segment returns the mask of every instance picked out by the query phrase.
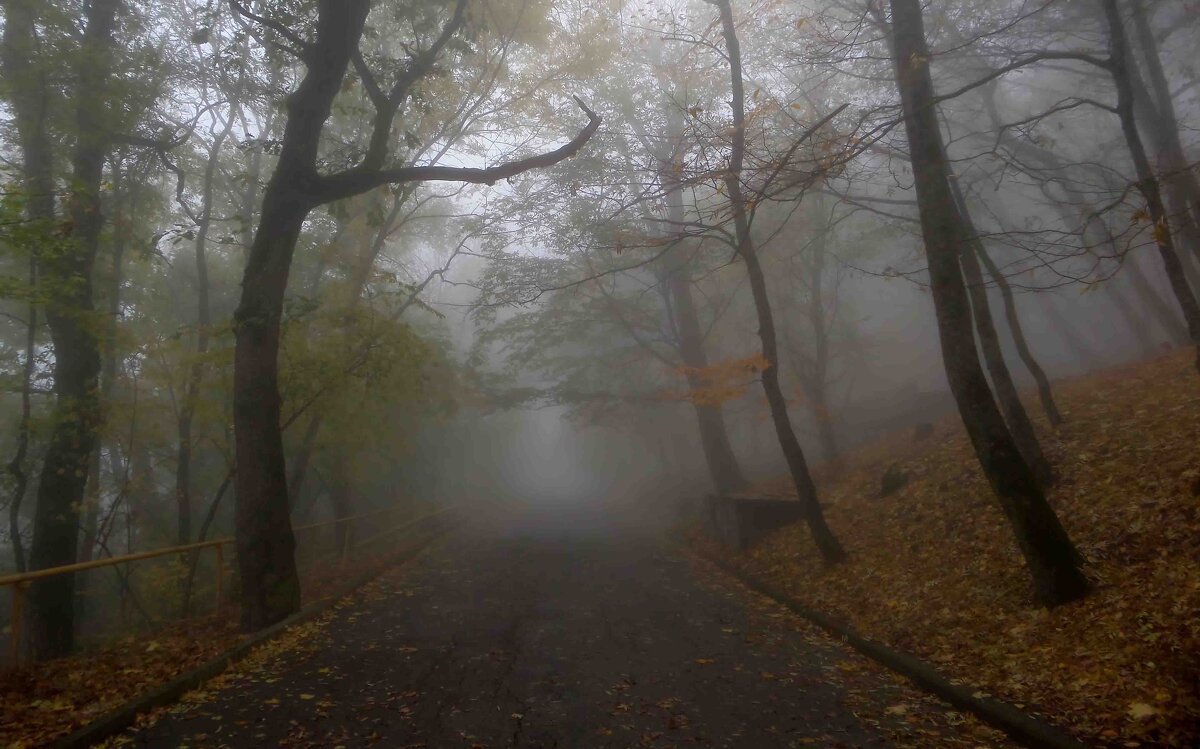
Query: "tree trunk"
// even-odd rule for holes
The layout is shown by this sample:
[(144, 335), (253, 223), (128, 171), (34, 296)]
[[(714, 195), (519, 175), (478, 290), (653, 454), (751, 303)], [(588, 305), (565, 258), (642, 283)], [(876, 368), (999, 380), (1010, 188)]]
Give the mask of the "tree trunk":
[(277, 167), (264, 192), (259, 222), (243, 278), (242, 297), (235, 315), (234, 415), (237, 471), (235, 480), (238, 563), (242, 589), (241, 624), (243, 631), (255, 631), (280, 621), (300, 608), (300, 590), (294, 555), (295, 543), (290, 521), (285, 462), (281, 433), (278, 357), (283, 301), (293, 254), (305, 219), (316, 203), (310, 196), (318, 179), (315, 169), (321, 134), (363, 28), (369, 5), (365, 0), (344, 0), (335, 8), (330, 0), (323, 0), (319, 7), (315, 42), (304, 78), (287, 101), (287, 120)]
[[(963, 253), (974, 252), (1001, 293), (1006, 319), (1014, 344), (1019, 356), (1037, 385), (1040, 402), (1051, 425), (1057, 427), (1064, 423), (1054, 399), (1049, 379), (1031, 351), (1020, 320), (1013, 292), (1007, 278), (990, 256), (982, 240), (976, 234)], [(966, 201), (956, 180), (952, 178), (951, 187), (955, 200), (969, 231), (976, 231), (968, 213)], [(1040, 471), (1035, 460), (1029, 460), (1036, 473)], [(970, 284), (970, 271), (964, 262)], [(1041, 456), (1040, 445), (1036, 455)]]
[(193, 442), (192, 430), (206, 367), (205, 358), (209, 350), (212, 322), (207, 255), (207, 241), (212, 221), (214, 182), (224, 144), (231, 132), (234, 121), (234, 109), (238, 106), (236, 96), (231, 103), (227, 119), (222, 129), (215, 138), (209, 152), (201, 189), (201, 213), (196, 219), (197, 226), (194, 250), (197, 302), (196, 343), (193, 363), (190, 367), (178, 424), (178, 444), (175, 494), (177, 509), (177, 544), (182, 545), (190, 544), (192, 515), (191, 498), (191, 469)]
[[(38, 309), (35, 301), (29, 301), (27, 314), (25, 346), (21, 385), (21, 412), (17, 433), (17, 448), (6, 469), (14, 482), (9, 501), (9, 536), (13, 549), (15, 568), (17, 572), (26, 572), (27, 565), (20, 524), (20, 511), (27, 492), (28, 478), (25, 467), (31, 435), (32, 397), (32, 383), (38, 324)], [(29, 281), (31, 296), (37, 281), (36, 261), (32, 256), (29, 261)]]
[(1019, 451), (1041, 486), (1049, 486), (1053, 481), (1052, 470), (1042, 451), (1031, 421), (1020, 400), (1019, 394), (1006, 363), (991, 313), (979, 259), (981, 253), (975, 230), (969, 218), (960, 212), (960, 217), (965, 235), (960, 247), (961, 256), (960, 263), (967, 287), (975, 328), (987, 368), (1009, 431)]
[[(828, 395), (829, 385), (829, 339), (831, 322), (825, 309), (824, 286), (824, 277), (827, 252), (827, 232), (832, 231), (831, 227), (824, 225), (820, 229), (814, 245), (812, 261), (810, 268), (809, 318), (813, 334), (813, 351), (812, 370), (807, 387), (812, 412), (818, 428), (818, 436), (826, 461), (832, 463), (838, 460), (839, 451), (834, 430)], [(818, 209), (824, 214), (824, 200), (819, 200)]]
[[(677, 333), (679, 354), (686, 369), (689, 388), (694, 391), (704, 387), (697, 373), (709, 366), (703, 333), (691, 289), (690, 258), (685, 255), (688, 247), (678, 246), (671, 250), (666, 259), (666, 290)], [(713, 484), (719, 495), (726, 495), (744, 488), (747, 483), (729, 438), (722, 406), (692, 402), (702, 447)], [(682, 166), (673, 155), (668, 159), (663, 159), (667, 214), (672, 233), (679, 230), (685, 218), (681, 186), (677, 183), (676, 174)], [(677, 148), (682, 136), (682, 128), (672, 121), (671, 144)]]
[[(1187, 156), (1181, 140), (1178, 118), (1168, 80), (1164, 71), (1155, 38), (1147, 17), (1143, 0), (1132, 0), (1133, 26), (1138, 38), (1154, 98), (1153, 104), (1143, 110), (1153, 135), (1168, 202), (1172, 215), (1176, 218), (1180, 233), (1188, 239), (1191, 251), (1196, 258), (1200, 258), (1200, 183)], [(1137, 99), (1145, 102), (1150, 92), (1146, 92)]]
[(785, 397), (779, 383), (779, 361), (776, 332), (764, 274), (750, 232), (749, 220), (741, 183), (745, 151), (744, 89), (742, 77), (740, 48), (729, 0), (712, 0), (720, 12), (732, 87), (733, 131), (729, 168), (726, 174), (725, 183), (734, 220), (737, 252), (745, 263), (757, 314), (763, 356), (769, 364), (760, 377), (781, 448), (788, 466), (811, 533), (824, 559), (831, 564), (845, 559), (845, 551), (826, 523), (806, 459), (792, 425)]
[(1149, 161), (1136, 122), (1134, 108), (1134, 94), (1128, 64), (1128, 46), (1122, 19), (1115, 0), (1100, 0), (1106, 17), (1110, 39), (1110, 57), (1109, 68), (1117, 88), (1117, 111), (1125, 140), (1135, 167), (1138, 180), (1137, 186), (1147, 203), (1147, 210), (1153, 223), (1153, 238), (1158, 248), (1169, 281), (1186, 323), (1190, 341), (1196, 348), (1195, 368), (1200, 372), (1200, 306), (1184, 274), (1184, 270), (1175, 248), (1169, 220), (1161, 195), (1160, 186)]
[(288, 193), (287, 182), (280, 184), (281, 168), (268, 186), (260, 225), (244, 277), (242, 298), (236, 314), (234, 410), (237, 473), (235, 479), (238, 564), (242, 583), (242, 629), (257, 632), (298, 610), (300, 599), (299, 580), (296, 572), (280, 421), (280, 398), (278, 388), (278, 360), (280, 325), (288, 266), (307, 211), (296, 207), (297, 197)]
[(1031, 350), (1020, 319), (1012, 288), (1003, 272), (992, 259), (985, 246), (981, 243), (976, 246), (981, 261), (1000, 291), (1004, 303), (1006, 319), (1018, 354), (1036, 383), (1042, 408), (1052, 426), (1059, 427), (1064, 423), (1064, 419), (1056, 404), (1049, 378)]
[[(747, 484), (729, 438), (722, 406), (693, 403), (702, 447), (713, 483), (718, 493), (724, 495), (740, 490)], [(707, 368), (708, 362), (698, 317), (691, 291), (691, 281), (683, 268), (679, 268), (668, 277), (668, 291), (678, 326), (680, 355), (686, 368), (689, 387), (694, 391), (704, 386), (695, 371)]]
[(336, 174), (322, 176), (317, 169), (322, 133), (360, 40), (370, 5), (369, 0), (319, 0), (313, 41), (302, 43), (307, 72), (287, 100), (287, 117), (277, 167), (264, 193), (260, 219), (243, 277), (242, 297), (235, 315), (234, 417), (236, 450), (237, 542), (243, 599), (241, 624), (244, 630), (256, 630), (279, 621), (298, 608), (299, 598), (281, 429), (277, 362), (284, 297), (294, 251), (307, 215), (316, 206), (358, 195), (383, 185), (429, 180), (463, 181), (489, 185), (527, 171), (553, 165), (577, 153), (600, 126), (600, 118), (580, 103), (590, 122), (571, 142), (550, 152), (484, 169), (431, 166), (385, 169), (394, 116), (409, 95), (411, 85), (431, 70), (441, 51), (463, 24), (468, 0), (457, 0), (453, 17), (430, 48), (416, 55), (403, 75), (385, 95), (372, 80), (367, 92), (376, 111), (370, 146), (358, 165)]
[[(52, 230), (56, 214), (52, 148), (47, 120), (49, 90), (45, 71), (39, 64), (36, 3), (32, 0), (4, 0), (5, 25), (0, 56), (21, 153), (21, 181), (27, 196), (25, 213), (32, 224), (40, 226), (49, 235)], [(18, 424), (17, 449), (6, 469), (14, 481), (9, 506), (9, 529), (17, 570), (25, 572), (27, 561), (20, 531), (20, 511), (29, 485), (25, 466), (30, 440), (31, 401), (38, 318), (38, 308), (34, 298), (38, 276), (39, 254), (34, 246), (30, 249), (29, 274), (30, 293), (23, 372), (21, 419)]]
[[(54, 391), (56, 397), (54, 423), (40, 478), (30, 561), (33, 570), (70, 564), (76, 562), (79, 525), (78, 509), (82, 506), (89, 462), (100, 417), (97, 390), (101, 362), (93, 326), (92, 274), (103, 224), (100, 195), (104, 164), (109, 144), (105, 119), (106, 95), (111, 69), (111, 52), (119, 0), (95, 0), (88, 7), (77, 77), (76, 143), (72, 162), (71, 237), (67, 248), (52, 259), (43, 259), (42, 279), (55, 285), (47, 309), (47, 320), (55, 350)], [(73, 647), (74, 613), (74, 575), (61, 575), (34, 582), (29, 595), (31, 621), (30, 646), (36, 658), (66, 655)]]
[[(121, 290), (123, 283), (123, 259), (129, 243), (134, 203), (129, 194), (119, 163), (112, 166), (114, 226), (110, 265), (105, 294), (107, 304), (104, 325), (99, 399), (102, 405), (110, 403), (116, 382), (118, 362), (117, 347), (117, 329), (121, 306)], [(84, 535), (80, 547), (80, 561), (88, 561), (92, 559), (96, 547), (101, 500), (100, 477), (103, 437), (98, 435), (89, 472), (88, 500), (83, 528)]]
[(893, 26), (895, 74), (902, 101), (940, 337), (950, 386), (978, 459), (1009, 520), (1032, 577), (1038, 600), (1049, 607), (1083, 597), (1090, 587), (1080, 568), (1081, 558), (1015, 444), (991, 392), (976, 352), (968, 295), (960, 268), (961, 247), (971, 238), (955, 206), (949, 183), (949, 170), (937, 118), (934, 90), (929, 69), (930, 53), (926, 45), (920, 0), (890, 0)]

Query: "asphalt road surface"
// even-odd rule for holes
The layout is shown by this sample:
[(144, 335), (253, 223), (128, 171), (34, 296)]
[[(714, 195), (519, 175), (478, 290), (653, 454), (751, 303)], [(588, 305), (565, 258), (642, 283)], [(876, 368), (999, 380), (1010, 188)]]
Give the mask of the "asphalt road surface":
[(135, 746), (164, 747), (566, 747), (766, 747), (1003, 746), (995, 734), (922, 694), (708, 566), (683, 555), (660, 537), (607, 526), (600, 514), (531, 512), (509, 521), (482, 518), (432, 544), (420, 557), (384, 575), (323, 622), (305, 628), (123, 739)]

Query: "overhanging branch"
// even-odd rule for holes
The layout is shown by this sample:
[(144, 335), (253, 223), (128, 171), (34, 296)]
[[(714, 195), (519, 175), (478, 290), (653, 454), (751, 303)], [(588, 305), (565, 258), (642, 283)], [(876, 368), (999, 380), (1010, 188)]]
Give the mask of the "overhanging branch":
[(372, 170), (352, 170), (320, 178), (312, 197), (322, 203), (344, 199), (384, 185), (426, 181), (451, 181), (490, 185), (532, 170), (550, 167), (577, 154), (596, 132), (602, 119), (577, 97), (573, 98), (589, 118), (588, 124), (568, 143), (552, 151), (486, 168), (472, 168), (431, 165)]

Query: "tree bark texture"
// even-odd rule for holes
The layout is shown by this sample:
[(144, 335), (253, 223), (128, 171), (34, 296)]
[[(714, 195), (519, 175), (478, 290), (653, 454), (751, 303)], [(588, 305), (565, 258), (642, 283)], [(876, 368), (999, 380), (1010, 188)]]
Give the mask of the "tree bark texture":
[(991, 392), (977, 355), (969, 298), (959, 264), (969, 235), (957, 210), (950, 187), (948, 165), (937, 116), (920, 0), (890, 0), (893, 27), (895, 75), (902, 102), (939, 331), (949, 384), (978, 459), (1008, 519), (1032, 577), (1037, 599), (1049, 607), (1085, 596), (1090, 585), (1080, 569), (1081, 559), (1016, 445)]
[[(55, 350), (54, 381), (54, 422), (40, 478), (30, 563), (33, 570), (75, 563), (80, 523), (79, 508), (83, 506), (89, 461), (96, 441), (100, 415), (97, 388), (102, 363), (94, 329), (93, 270), (102, 231), (101, 190), (104, 166), (109, 150), (108, 124), (105, 115), (116, 19), (121, 0), (95, 0), (88, 7), (76, 76), (76, 140), (72, 157), (71, 230), (65, 245), (42, 263), (42, 281), (50, 285), (46, 316)], [(30, 592), (30, 647), (36, 659), (64, 655), (73, 648), (74, 618), (74, 575), (60, 575), (33, 583)]]

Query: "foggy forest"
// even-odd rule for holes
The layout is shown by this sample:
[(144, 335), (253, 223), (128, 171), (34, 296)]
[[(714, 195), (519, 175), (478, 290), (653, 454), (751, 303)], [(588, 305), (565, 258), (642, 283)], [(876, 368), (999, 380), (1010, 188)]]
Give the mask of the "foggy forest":
[(1181, 0), (0, 0), (0, 746), (30, 747), (1194, 747), (1200, 739), (1200, 4)]

